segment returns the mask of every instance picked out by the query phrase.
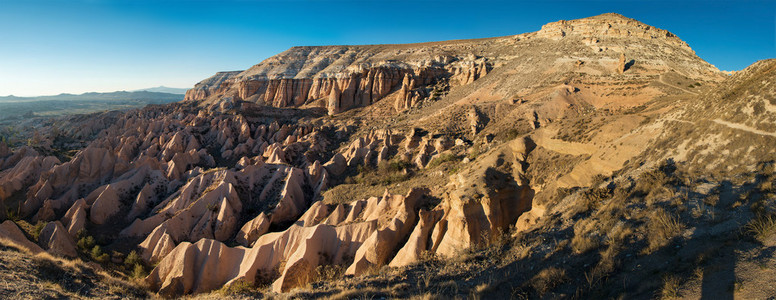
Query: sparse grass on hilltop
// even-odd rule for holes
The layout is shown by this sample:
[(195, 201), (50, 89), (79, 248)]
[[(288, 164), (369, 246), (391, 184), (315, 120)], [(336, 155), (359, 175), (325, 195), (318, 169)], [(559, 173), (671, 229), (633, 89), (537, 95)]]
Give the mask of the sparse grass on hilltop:
[(30, 298), (34, 299), (51, 298), (149, 298), (148, 294), (140, 284), (131, 282), (110, 274), (99, 267), (77, 260), (70, 260), (54, 257), (45, 252), (33, 255), (25, 248), (5, 239), (0, 239), (0, 269), (0, 277), (6, 284), (0, 286), (0, 298), (13, 299)]

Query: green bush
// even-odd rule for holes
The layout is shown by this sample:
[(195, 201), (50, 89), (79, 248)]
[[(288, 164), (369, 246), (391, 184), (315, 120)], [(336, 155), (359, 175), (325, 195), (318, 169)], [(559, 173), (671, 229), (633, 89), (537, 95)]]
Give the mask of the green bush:
[(31, 231), (32, 236), (35, 241), (38, 241), (39, 239), (40, 234), (43, 228), (45, 227), (46, 223), (41, 221), (38, 221), (34, 227), (32, 233)]
[(95, 245), (92, 249), (90, 253), (92, 259), (100, 263), (104, 263), (108, 262), (110, 256), (106, 253), (104, 253), (99, 245)]
[(144, 267), (141, 263), (136, 263), (133, 268), (132, 275), (131, 273), (132, 278), (143, 278), (147, 276), (147, 274)]
[(514, 128), (510, 128), (506, 133), (506, 140), (512, 140), (518, 137), (521, 133), (518, 129)]
[(82, 229), (77, 234), (78, 241), (77, 242), (77, 246), (81, 252), (85, 253), (91, 250), (95, 247), (96, 243), (95, 239), (91, 236), (87, 235), (86, 231)]
[(447, 162), (458, 162), (460, 158), (456, 155), (451, 153), (446, 153), (448, 154), (443, 154), (435, 158), (430, 162), (428, 163), (427, 168), (433, 168)]
[(404, 172), (410, 169), (415, 165), (398, 159), (393, 160), (380, 162), (376, 168), (370, 166), (359, 165), (357, 168), (357, 174), (349, 177), (345, 179), (345, 183), (348, 184), (383, 185), (388, 185), (407, 180), (412, 176), (410, 172)]
[(8, 208), (6, 212), (6, 219), (9, 220), (14, 221), (14, 222), (19, 220), (20, 219), (15, 210)]
[(387, 162), (381, 162), (379, 166), (378, 164), (378, 169), (382, 172), (398, 172), (402, 171), (406, 169), (412, 168), (413, 165), (409, 162), (398, 159), (395, 159)]
[(254, 285), (244, 280), (237, 280), (231, 284), (223, 286), (219, 291), (219, 293), (226, 296), (231, 295), (240, 295), (251, 294), (254, 289), (255, 289)]
[(132, 250), (127, 256), (124, 261), (124, 264), (129, 267), (130, 266), (135, 266), (139, 264), (142, 264), (142, 260), (135, 250)]

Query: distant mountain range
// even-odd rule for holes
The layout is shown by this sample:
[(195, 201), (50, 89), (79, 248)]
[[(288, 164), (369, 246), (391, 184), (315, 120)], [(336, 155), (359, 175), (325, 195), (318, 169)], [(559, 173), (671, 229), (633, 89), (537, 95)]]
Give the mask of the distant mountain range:
[(149, 88), (145, 89), (135, 90), (133, 91), (140, 91), (157, 92), (164, 93), (179, 94), (184, 95), (188, 89), (184, 88), (176, 88), (161, 86), (158, 87)]
[[(91, 92), (80, 94), (69, 94), (65, 93), (57, 95), (28, 97), (8, 96), (0, 96), (0, 102), (42, 101), (69, 101), (73, 100), (86, 101), (124, 101), (128, 100), (149, 101), (159, 101), (170, 102), (182, 100), (185, 92), (185, 89), (181, 89), (163, 87), (157, 87), (144, 90), (132, 91), (122, 91), (103, 93)], [(167, 90), (171, 92), (160, 92), (160, 90)], [(179, 92), (183, 90), (184, 92)]]

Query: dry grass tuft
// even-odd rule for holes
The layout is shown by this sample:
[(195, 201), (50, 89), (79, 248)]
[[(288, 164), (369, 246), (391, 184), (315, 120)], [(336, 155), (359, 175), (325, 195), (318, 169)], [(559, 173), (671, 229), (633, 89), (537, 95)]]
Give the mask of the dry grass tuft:
[(446, 299), (444, 298), (439, 296), (428, 292), (420, 295), (416, 295), (409, 298), (411, 300), (437, 300)]
[(648, 245), (644, 250), (644, 254), (649, 254), (666, 245), (683, 230), (683, 225), (674, 217), (661, 208), (657, 208), (649, 217), (647, 228), (647, 237)]
[(748, 223), (745, 227), (746, 232), (751, 233), (757, 240), (763, 241), (775, 233), (776, 233), (776, 215), (772, 214), (767, 215), (761, 215), (756, 218)]
[(539, 296), (542, 296), (556, 287), (564, 283), (568, 278), (565, 271), (567, 270), (555, 267), (550, 267), (541, 271), (531, 279), (531, 287), (537, 292)]
[[(380, 289), (369, 287), (370, 288), (365, 288), (350, 290), (346, 290), (331, 296), (327, 299), (332, 300), (338, 300), (361, 299), (375, 299), (386, 298), (390, 297), (390, 294)], [(420, 299), (435, 299), (433, 298), (417, 298)]]
[(1, 247), (5, 247), (13, 249), (15, 252), (19, 252), (25, 254), (32, 255), (32, 252), (26, 247), (19, 244), (12, 240), (2, 237), (0, 237), (0, 245)]
[(597, 239), (592, 238), (586, 235), (575, 235), (571, 243), (572, 248), (575, 254), (583, 254), (599, 247), (600, 245)]
[(681, 296), (680, 292), (681, 284), (681, 280), (678, 276), (668, 275), (663, 278), (663, 286), (661, 292), (660, 290), (660, 295), (662, 299), (669, 299), (678, 298)]

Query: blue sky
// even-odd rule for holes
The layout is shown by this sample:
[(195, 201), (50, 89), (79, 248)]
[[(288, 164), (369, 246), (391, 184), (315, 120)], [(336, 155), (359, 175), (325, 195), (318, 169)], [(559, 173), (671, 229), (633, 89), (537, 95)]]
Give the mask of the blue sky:
[(0, 1), (0, 96), (11, 94), (19, 96), (141, 89), (155, 86), (188, 87), (218, 71), (245, 69), (292, 46), (309, 45), (404, 43), (511, 35), (539, 30), (542, 24), (563, 19), (576, 19), (608, 12), (615, 12), (675, 33), (692, 47), (698, 55), (723, 70), (739, 70), (758, 60), (776, 57), (776, 1), (445, 1), (244, 1), (47, 0)]

